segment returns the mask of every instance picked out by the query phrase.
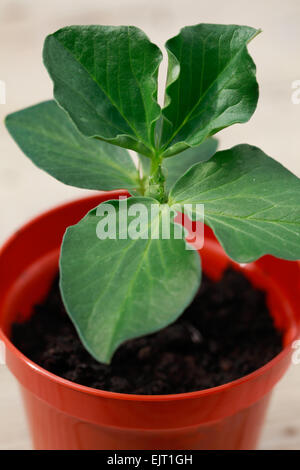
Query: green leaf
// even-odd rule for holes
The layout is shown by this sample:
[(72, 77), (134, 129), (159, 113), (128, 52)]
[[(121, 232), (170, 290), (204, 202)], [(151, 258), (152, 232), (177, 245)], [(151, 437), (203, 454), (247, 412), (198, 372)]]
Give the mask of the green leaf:
[(269, 254), (289, 260), (298, 260), (300, 256), (300, 180), (280, 164), (265, 154), (258, 148), (244, 144), (225, 151), (219, 152), (208, 162), (194, 165), (172, 188), (170, 194), (170, 204), (204, 204), (205, 221), (213, 230), (223, 247), (230, 257), (239, 262), (249, 262), (256, 259), (265, 254)]
[(162, 135), (162, 143), (166, 148), (164, 156), (169, 156), (190, 147), (198, 146), (206, 138), (235, 123), (240, 123), (248, 121), (255, 110), (258, 98), (258, 87), (255, 77), (255, 66), (247, 51), (247, 45), (260, 31), (246, 26), (228, 25), (200, 24), (183, 28), (177, 36), (167, 41), (166, 46), (169, 57), (169, 62)]
[[(97, 217), (97, 210), (104, 210), (110, 203), (117, 214), (116, 233), (124, 233), (119, 224), (119, 217), (123, 218), (127, 211), (123, 201), (113, 200), (102, 204), (90, 212), (78, 224), (68, 228), (63, 241), (60, 264), (62, 296), (68, 312), (85, 346), (96, 359), (102, 362), (109, 362), (116, 348), (126, 340), (154, 332), (174, 321), (190, 303), (200, 284), (200, 258), (196, 251), (186, 250), (184, 239), (173, 239), (153, 238), (122, 239), (98, 238), (99, 232), (99, 221), (105, 221), (104, 213)], [(151, 207), (161, 210), (150, 220), (143, 218), (139, 227), (140, 234), (152, 234), (151, 230), (161, 230), (161, 221), (168, 206), (160, 204), (152, 198), (132, 197), (126, 201), (128, 205), (128, 213), (136, 208), (135, 204), (142, 204), (150, 214)], [(137, 218), (133, 215), (128, 217), (128, 227)], [(171, 230), (176, 226), (171, 222)]]
[(160, 108), (156, 100), (158, 68), (162, 58), (161, 52), (157, 46), (151, 43), (145, 34), (138, 28), (131, 26), (102, 26), (68, 26), (46, 37), (44, 48), (44, 62), (54, 83), (54, 95), (59, 104), (66, 110), (81, 132), (89, 137), (96, 137), (117, 145), (135, 150), (141, 153), (151, 155), (154, 144), (154, 126), (161, 113)]
[(13, 138), (26, 155), (39, 167), (66, 184), (83, 188), (105, 190), (109, 190), (125, 188), (129, 190), (136, 189), (139, 183), (137, 171), (129, 153), (125, 150), (95, 139), (85, 137), (78, 131), (65, 112), (53, 101), (48, 101), (9, 115), (6, 119), (6, 126)]
[[(165, 171), (166, 177), (166, 189), (168, 192), (178, 178), (182, 176), (190, 167), (196, 163), (209, 160), (215, 153), (217, 148), (218, 142), (215, 138), (209, 138), (198, 147), (188, 149), (181, 153), (176, 155), (171, 158), (164, 159), (162, 163), (163, 170)], [(151, 159), (142, 155), (139, 155), (142, 165), (144, 175), (148, 176), (150, 172), (150, 167)]]

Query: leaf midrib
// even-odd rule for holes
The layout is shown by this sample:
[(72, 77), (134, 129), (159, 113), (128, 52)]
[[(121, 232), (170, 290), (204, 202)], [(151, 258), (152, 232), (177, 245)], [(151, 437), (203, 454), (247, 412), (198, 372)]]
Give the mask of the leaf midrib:
[[(21, 123), (14, 128), (19, 127), (19, 128), (28, 130), (34, 134), (41, 134), (44, 136), (48, 137), (50, 141), (54, 142), (62, 142), (65, 146), (66, 141), (62, 138), (58, 138), (52, 134), (48, 132), (42, 132), (36, 128)], [(107, 160), (105, 160), (105, 164), (121, 172), (135, 183), (138, 182), (138, 177), (136, 181), (133, 177), (133, 173), (129, 172), (122, 166), (118, 166), (114, 161), (110, 159), (107, 154)], [(70, 150), (75, 149), (75, 159), (76, 157), (76, 150), (83, 150), (80, 144), (76, 145), (73, 143), (67, 146)], [(96, 155), (96, 149), (90, 152), (87, 148), (83, 148), (85, 153), (94, 157), (98, 155)], [(67, 141), (70, 142), (70, 140)], [(99, 154), (100, 156), (100, 151)]]
[[(280, 240), (283, 244), (287, 244), (287, 243), (299, 249), (299, 243), (294, 242), (291, 240), (286, 240), (273, 232), (271, 234), (268, 230), (264, 230), (264, 228), (260, 226), (254, 228), (261, 230), (263, 232), (269, 234), (272, 240), (272, 238), (276, 238)], [(249, 236), (258, 241), (259, 245), (261, 245), (261, 238), (255, 235), (255, 232), (248, 232), (244, 230), (243, 230), (239, 227), (234, 226), (234, 231), (237, 231), (247, 236), (248, 237)], [(232, 231), (232, 225), (228, 224), (221, 220), (216, 217), (211, 216), (211, 219), (216, 221), (216, 222), (226, 226), (227, 227), (229, 227)], [(260, 250), (260, 254), (266, 254), (264, 250)], [(275, 251), (278, 251), (278, 249), (275, 245)], [(255, 260), (256, 256), (251, 258)], [(251, 223), (251, 219), (249, 219), (248, 222), (250, 221)], [(287, 227), (282, 227), (286, 228), (287, 231)], [(230, 217), (228, 216), (228, 218), (232, 218)], [(221, 242), (222, 244), (223, 246), (223, 242)], [(270, 251), (267, 253), (271, 253)], [(234, 258), (234, 254), (232, 257)]]
[[(144, 251), (142, 255), (139, 263), (135, 271), (135, 274), (126, 290), (126, 294), (123, 299), (123, 300), (116, 313), (119, 316), (115, 324), (114, 330), (112, 334), (108, 345), (106, 350), (110, 352), (117, 333), (118, 327), (122, 319), (122, 314), (124, 304), (126, 303), (129, 297), (132, 290), (134, 284), (142, 266), (143, 266), (145, 257), (147, 256), (152, 242), (152, 238), (150, 237), (147, 243)], [(117, 267), (113, 274), (110, 278), (106, 287), (103, 293), (106, 292), (113, 279), (127, 252), (135, 246), (136, 242), (140, 240), (140, 238), (131, 243), (125, 252), (120, 261), (117, 265)], [(151, 225), (147, 224), (147, 227), (144, 232), (151, 230), (152, 225), (159, 219), (159, 224), (161, 217), (161, 210), (159, 213), (150, 224)], [(88, 322), (88, 329), (90, 324), (90, 321), (97, 311), (95, 310), (99, 301), (102, 297), (102, 293), (95, 303), (92, 313)], [(161, 240), (156, 240), (159, 242)]]
[[(112, 104), (132, 130), (137, 138), (138, 138), (137, 141), (141, 140), (140, 141), (151, 151), (151, 147), (148, 146), (148, 144), (133, 125), (128, 120), (121, 110), (119, 108), (110, 95), (106, 90), (105, 92), (101, 86), (101, 85), (93, 75), (93, 74), (89, 72), (87, 68), (78, 60), (77, 59), (69, 48), (68, 48), (63, 44), (53, 35), (54, 39), (63, 47), (66, 49), (73, 58), (85, 71), (92, 79), (96, 85), (100, 88), (104, 95), (108, 97), (108, 98)], [(119, 128), (113, 124), (115, 128), (119, 130), (123, 133), (120, 135), (127, 135), (125, 134), (124, 134), (124, 130)], [(99, 115), (101, 118), (103, 117)], [(75, 91), (77, 90), (72, 89)]]
[[(299, 226), (300, 228), (300, 221), (298, 222), (296, 221), (294, 222), (282, 220), (272, 219), (257, 219), (253, 217), (251, 216), (253, 215), (245, 216), (237, 216), (233, 215), (225, 214), (224, 213), (215, 211), (208, 210), (204, 212), (209, 215), (208, 216), (212, 215), (213, 216), (217, 216), (222, 217), (231, 218), (239, 220), (246, 220), (250, 222), (252, 222), (250, 221), (261, 223), (269, 223), (279, 225), (292, 225)], [(269, 208), (264, 209), (268, 211)]]
[(190, 117), (193, 113), (195, 109), (199, 106), (207, 94), (220, 77), (227, 69), (231, 65), (233, 60), (244, 50), (242, 49), (246, 49), (246, 45), (254, 38), (257, 33), (256, 31), (253, 36), (239, 49), (238, 50), (235, 55), (232, 56), (227, 64), (221, 71), (206, 90), (203, 95), (199, 98), (198, 102), (196, 103), (183, 121), (181, 125), (175, 130), (173, 134), (167, 142), (168, 143), (164, 144), (163, 150), (166, 150), (169, 145), (180, 131), (185, 125), (188, 121)]

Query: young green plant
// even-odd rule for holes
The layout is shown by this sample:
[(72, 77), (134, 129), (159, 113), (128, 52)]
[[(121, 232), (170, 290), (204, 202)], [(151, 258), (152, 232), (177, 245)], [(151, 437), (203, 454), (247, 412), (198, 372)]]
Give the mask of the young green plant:
[[(245, 144), (216, 153), (216, 140), (210, 137), (231, 124), (247, 122), (255, 110), (258, 98), (258, 87), (255, 76), (255, 67), (246, 46), (260, 32), (250, 26), (201, 24), (183, 28), (178, 35), (167, 41), (168, 67), (164, 107), (160, 107), (157, 101), (158, 73), (162, 53), (139, 28), (131, 26), (68, 26), (46, 37), (43, 55), (45, 64), (54, 84), (54, 101), (48, 101), (9, 115), (6, 120), (7, 128), (24, 153), (39, 167), (66, 184), (97, 190), (127, 189), (131, 195), (126, 209), (129, 213), (134, 204), (158, 208), (158, 216), (150, 222), (157, 229), (158, 237), (116, 238), (99, 239), (96, 234), (100, 208), (93, 209), (77, 224), (67, 229), (63, 242), (60, 261), (61, 291), (66, 308), (86, 348), (98, 361), (109, 362), (119, 345), (129, 339), (154, 332), (175, 321), (192, 300), (199, 287), (201, 276), (200, 257), (196, 251), (186, 249), (184, 239), (164, 238), (161, 234), (162, 213), (171, 205), (181, 209), (186, 204), (204, 204), (205, 223), (210, 226), (228, 255), (237, 262), (248, 263), (267, 253), (293, 261), (300, 258), (300, 187), (298, 178), (259, 149)], [(112, 199), (111, 204), (116, 214), (122, 217), (123, 201)], [(126, 149), (136, 150), (140, 163), (138, 170)], [(149, 231), (149, 221), (144, 221), (139, 229), (141, 234)], [(192, 208), (190, 216), (198, 218)], [(135, 218), (128, 216), (128, 224)]]

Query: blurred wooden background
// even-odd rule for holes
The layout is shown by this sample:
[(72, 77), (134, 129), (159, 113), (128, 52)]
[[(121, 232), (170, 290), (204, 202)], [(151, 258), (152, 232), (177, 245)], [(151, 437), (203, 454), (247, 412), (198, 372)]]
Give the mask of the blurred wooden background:
[[(7, 93), (6, 103), (0, 105), (0, 243), (17, 228), (34, 215), (60, 202), (68, 200), (88, 192), (63, 185), (36, 168), (22, 154), (8, 135), (3, 124), (4, 115), (12, 111), (52, 97), (52, 86), (42, 62), (41, 53), (44, 37), (49, 33), (68, 24), (133, 24), (140, 27), (161, 47), (169, 36), (176, 34), (181, 26), (203, 22), (246, 24), (263, 29), (263, 33), (252, 42), (249, 48), (257, 65), (260, 88), (260, 99), (257, 111), (249, 123), (232, 127), (219, 133), (221, 149), (240, 143), (255, 144), (300, 176), (300, 106), (292, 103), (292, 83), (300, 78), (300, 0), (251, 0), (208, 0), (94, 0), (53, 0), (46, 2), (35, 0), (0, 0), (0, 80), (5, 81)], [(276, 388), (260, 445), (260, 449), (300, 449), (300, 366), (293, 365), (286, 376)], [(0, 366), (0, 449), (29, 449), (30, 443), (16, 384), (4, 366)]]

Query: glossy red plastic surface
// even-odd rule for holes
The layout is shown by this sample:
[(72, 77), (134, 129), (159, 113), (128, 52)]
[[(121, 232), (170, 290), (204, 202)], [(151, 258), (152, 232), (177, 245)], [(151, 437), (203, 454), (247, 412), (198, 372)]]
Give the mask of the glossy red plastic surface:
[(32, 306), (43, 299), (56, 272), (61, 241), (66, 227), (75, 223), (84, 216), (86, 212), (101, 202), (127, 193), (118, 191), (100, 194), (66, 204), (44, 214), (27, 224), (8, 241), (0, 253), (0, 337), (6, 344), (6, 363), (20, 384), (34, 443), (35, 449), (253, 449), (256, 445), (271, 391), (290, 363), (292, 352), (291, 343), (299, 335), (300, 312), (299, 308), (300, 288), (300, 271), (298, 263), (279, 260), (268, 255), (254, 263), (242, 266), (232, 263), (225, 254), (210, 230), (205, 226), (205, 242), (201, 254), (204, 272), (217, 279), (229, 264), (243, 271), (254, 284), (266, 290), (269, 305), (277, 326), (284, 331), (285, 349), (268, 364), (251, 374), (233, 382), (207, 390), (176, 395), (150, 396), (120, 394), (96, 390), (75, 384), (52, 374), (33, 363), (15, 348), (9, 340), (10, 326), (13, 321), (25, 319), (32, 311)]

